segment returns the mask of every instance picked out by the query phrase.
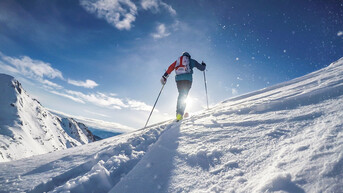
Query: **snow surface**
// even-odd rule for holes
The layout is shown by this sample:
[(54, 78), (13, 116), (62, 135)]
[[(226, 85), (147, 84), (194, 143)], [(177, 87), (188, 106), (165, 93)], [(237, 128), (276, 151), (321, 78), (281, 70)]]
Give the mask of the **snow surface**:
[(97, 192), (128, 193), (143, 192), (149, 193), (160, 192), (293, 192), (297, 193), (308, 192), (343, 192), (343, 58), (325, 68), (294, 80), (224, 101), (212, 108), (184, 120), (180, 123), (166, 122), (133, 132), (77, 147), (15, 161), (0, 163), (0, 178), (1, 192)]
[(70, 118), (61, 118), (52, 114), (47, 110), (36, 100), (31, 98), (22, 87), (20, 83), (11, 76), (4, 74), (0, 74), (0, 158), (0, 162), (9, 161), (46, 153), (71, 147), (73, 147), (95, 141), (94, 137), (84, 124), (76, 122), (76, 121)]

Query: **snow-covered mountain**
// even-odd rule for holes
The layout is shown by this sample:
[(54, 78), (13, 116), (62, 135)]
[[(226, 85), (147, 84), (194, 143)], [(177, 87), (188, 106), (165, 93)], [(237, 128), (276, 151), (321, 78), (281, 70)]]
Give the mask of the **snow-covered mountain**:
[(323, 69), (290, 81), (224, 101), (212, 108), (177, 123), (171, 121), (153, 125), (144, 129), (73, 148), (11, 162), (0, 163), (0, 184), (3, 192), (99, 192), (126, 193), (189, 192), (285, 192), (297, 193), (310, 192), (343, 192), (343, 58)]
[(31, 156), (50, 152), (89, 143), (94, 141), (94, 137), (84, 124), (76, 122), (76, 121), (70, 118), (61, 118), (52, 114), (47, 110), (36, 100), (31, 98), (22, 87), (20, 83), (11, 76), (4, 74), (0, 74), (0, 162), (14, 160)]

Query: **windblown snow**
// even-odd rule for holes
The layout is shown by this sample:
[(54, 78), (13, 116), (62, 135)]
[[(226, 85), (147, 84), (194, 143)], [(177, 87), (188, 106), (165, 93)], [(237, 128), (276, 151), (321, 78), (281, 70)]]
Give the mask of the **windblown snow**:
[(308, 192), (343, 192), (343, 58), (327, 67), (294, 80), (224, 101), (212, 108), (184, 120), (180, 123), (166, 122), (133, 132), (77, 147), (38, 156), (0, 164), (0, 182), (2, 192), (97, 192), (127, 193), (144, 192), (148, 193), (161, 192), (293, 192), (297, 193)]
[(48, 111), (36, 100), (31, 98), (22, 87), (20, 83), (11, 76), (4, 74), (0, 74), (0, 162), (9, 161), (64, 149), (88, 143), (94, 141), (94, 137), (84, 124), (76, 122), (74, 119), (68, 118), (61, 118), (52, 114)]

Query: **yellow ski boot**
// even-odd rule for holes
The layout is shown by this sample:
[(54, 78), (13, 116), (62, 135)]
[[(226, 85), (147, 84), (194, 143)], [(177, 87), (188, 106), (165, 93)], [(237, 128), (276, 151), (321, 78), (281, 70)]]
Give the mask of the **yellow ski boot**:
[(176, 117), (176, 121), (179, 121), (183, 119), (183, 116), (181, 114), (177, 114)]

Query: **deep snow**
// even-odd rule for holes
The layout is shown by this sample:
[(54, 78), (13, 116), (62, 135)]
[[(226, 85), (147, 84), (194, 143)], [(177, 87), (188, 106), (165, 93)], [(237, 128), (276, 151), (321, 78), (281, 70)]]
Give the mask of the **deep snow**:
[(0, 182), (2, 192), (113, 192), (117, 193), (131, 192), (241, 192), (343, 192), (343, 58), (325, 68), (294, 80), (224, 101), (209, 110), (199, 113), (179, 123), (167, 122), (151, 126), (145, 129), (77, 147), (52, 153), (0, 164)]

